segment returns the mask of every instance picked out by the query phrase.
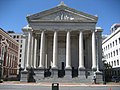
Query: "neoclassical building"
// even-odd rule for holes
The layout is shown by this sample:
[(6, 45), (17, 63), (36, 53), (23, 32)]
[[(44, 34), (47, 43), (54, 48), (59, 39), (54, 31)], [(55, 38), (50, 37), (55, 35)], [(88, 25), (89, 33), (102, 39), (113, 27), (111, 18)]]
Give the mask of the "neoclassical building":
[(38, 82), (46, 80), (46, 76), (50, 78), (47, 80), (52, 80), (52, 78), (57, 78), (53, 80), (59, 81), (62, 77), (63, 80), (67, 80), (69, 81), (74, 79), (74, 77), (77, 77), (77, 80), (81, 82), (83, 81), (90, 82), (92, 81), (92, 77), (94, 72), (96, 72), (97, 68), (100, 70), (102, 69), (102, 46), (101, 37), (102, 29), (100, 28), (96, 28), (96, 24), (98, 19), (98, 17), (79, 11), (78, 11), (67, 6), (63, 3), (61, 3), (61, 4), (51, 9), (38, 13), (28, 16), (27, 17), (28, 25), (22, 29), (24, 33), (26, 36), (26, 41), (24, 65), (22, 65), (23, 70), (21, 73), (21, 81), (29, 81), (34, 78), (34, 81)]

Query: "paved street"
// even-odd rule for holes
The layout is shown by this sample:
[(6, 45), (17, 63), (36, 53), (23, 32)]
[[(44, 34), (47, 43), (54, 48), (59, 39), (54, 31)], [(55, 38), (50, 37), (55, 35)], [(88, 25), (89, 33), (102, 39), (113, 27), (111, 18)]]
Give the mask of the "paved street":
[[(0, 90), (52, 90), (52, 89), (51, 85), (45, 85), (47, 86), (40, 84), (0, 84)], [(81, 86), (77, 85), (72, 85), (74, 86), (70, 85), (60, 85), (59, 90), (120, 90), (120, 85), (115, 85), (117, 86), (111, 85), (106, 85), (108, 86), (104, 85), (101, 86), (97, 85), (79, 85)]]

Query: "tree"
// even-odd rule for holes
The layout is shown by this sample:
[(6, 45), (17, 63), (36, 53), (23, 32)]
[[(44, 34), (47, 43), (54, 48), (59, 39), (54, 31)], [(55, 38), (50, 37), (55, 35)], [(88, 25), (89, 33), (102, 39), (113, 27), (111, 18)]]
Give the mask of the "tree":
[(105, 81), (109, 82), (111, 80), (112, 74), (111, 75), (112, 70), (112, 66), (109, 64), (108, 64), (106, 60), (104, 62), (103, 60), (104, 68), (104, 75)]

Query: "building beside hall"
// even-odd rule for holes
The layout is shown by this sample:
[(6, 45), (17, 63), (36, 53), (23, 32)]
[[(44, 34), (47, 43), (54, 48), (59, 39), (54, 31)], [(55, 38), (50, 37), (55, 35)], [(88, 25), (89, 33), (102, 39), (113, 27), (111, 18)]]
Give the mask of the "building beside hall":
[(105, 59), (109, 65), (111, 65), (113, 69), (111, 72), (112, 76), (120, 76), (120, 24), (119, 23), (117, 24), (113, 24), (111, 27), (111, 31), (110, 29), (111, 33), (104, 41), (103, 39), (102, 46), (103, 51), (105, 58)]
[(15, 77), (17, 77), (17, 73), (18, 67), (17, 69), (18, 65), (18, 55), (19, 45), (14, 39), (10, 37), (8, 33), (6, 33), (1, 27), (0, 30), (0, 62), (2, 62), (2, 64), (0, 68), (1, 68), (1, 73), (0, 73), (2, 78), (5, 79), (7, 79), (14, 76)]
[(108, 37), (110, 35), (105, 34), (107, 35), (102, 35), (102, 41)]
[[(102, 38), (101, 34), (103, 30), (99, 27), (96, 28), (96, 24), (98, 20), (98, 17), (79, 11), (76, 10), (69, 7), (62, 3), (61, 4), (51, 9), (28, 16), (27, 17), (28, 25), (22, 28), (23, 31), (26, 36), (25, 45), (25, 58), (23, 71), (21, 73), (21, 81), (27, 82), (29, 81), (33, 81), (38, 82), (47, 80), (52, 81), (59, 81), (67, 82), (71, 81), (80, 82), (92, 82), (92, 77), (93, 77), (95, 73), (96, 75), (97, 82), (102, 82), (102, 74), (103, 73), (98, 70), (102, 70)], [(49, 79), (45, 79), (48, 78), (49, 76)]]
[[(25, 53), (24, 55), (25, 51), (25, 40), (24, 36), (25, 38), (24, 34), (20, 33), (15, 33), (11, 32), (13, 33), (9, 32), (7, 33), (15, 40), (19, 43), (19, 47), (18, 56), (18, 60), (19, 68), (18, 66), (19, 69), (24, 68), (24, 64), (23, 66), (24, 63), (24, 61)], [(22, 65), (22, 63), (23, 63), (23, 64)], [(18, 71), (18, 73), (19, 73), (19, 72)]]

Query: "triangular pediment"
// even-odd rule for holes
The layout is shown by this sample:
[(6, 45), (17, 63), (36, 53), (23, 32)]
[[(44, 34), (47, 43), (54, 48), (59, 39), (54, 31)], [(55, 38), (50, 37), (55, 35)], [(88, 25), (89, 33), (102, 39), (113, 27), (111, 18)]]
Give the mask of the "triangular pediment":
[(97, 17), (89, 14), (78, 11), (74, 9), (70, 8), (66, 6), (58, 6), (56, 7), (45, 11), (35, 14), (31, 15), (27, 17), (29, 23), (30, 22), (37, 22), (40, 21), (38, 22), (43, 21), (70, 21), (85, 22), (97, 22)]

